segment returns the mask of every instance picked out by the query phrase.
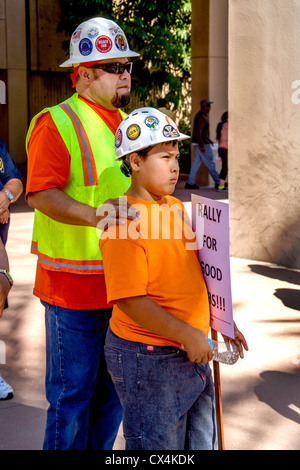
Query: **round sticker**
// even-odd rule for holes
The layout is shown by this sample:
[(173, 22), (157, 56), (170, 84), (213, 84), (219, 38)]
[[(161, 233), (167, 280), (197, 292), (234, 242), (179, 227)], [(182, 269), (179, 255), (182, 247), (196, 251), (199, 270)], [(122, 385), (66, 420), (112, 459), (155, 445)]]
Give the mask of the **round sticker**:
[(115, 44), (117, 48), (118, 49), (122, 51), (126, 51), (127, 49), (127, 45), (125, 37), (121, 34), (117, 34), (115, 38)]
[(86, 56), (91, 54), (93, 47), (92, 43), (89, 38), (85, 38), (81, 40), (79, 44), (79, 50), (81, 54), (81, 55)]
[(158, 118), (153, 116), (150, 116), (146, 118), (145, 121), (146, 126), (150, 128), (151, 129), (157, 129), (158, 125), (159, 127), (159, 122)]
[(108, 36), (102, 35), (98, 37), (95, 42), (95, 45), (98, 51), (102, 53), (106, 53), (110, 51), (112, 47), (112, 43), (111, 39)]
[(82, 29), (81, 28), (77, 29), (73, 34), (72, 37), (72, 41), (75, 43), (79, 41), (81, 36)]
[(170, 125), (166, 125), (163, 129), (163, 135), (168, 138), (170, 138), (179, 137), (180, 135), (178, 131), (174, 127)]
[(119, 148), (122, 142), (122, 131), (119, 129), (116, 134), (115, 141), (115, 147), (118, 148)]
[(99, 33), (99, 29), (95, 27), (90, 28), (87, 32), (87, 36), (91, 39), (94, 39)]
[(133, 124), (129, 126), (126, 132), (128, 139), (132, 140), (136, 140), (139, 136), (141, 131), (140, 127), (136, 124)]

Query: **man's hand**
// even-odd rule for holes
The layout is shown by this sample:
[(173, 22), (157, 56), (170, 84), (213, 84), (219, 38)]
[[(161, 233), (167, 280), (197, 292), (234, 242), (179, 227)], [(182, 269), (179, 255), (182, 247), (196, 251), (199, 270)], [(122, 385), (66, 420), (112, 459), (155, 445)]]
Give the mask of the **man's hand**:
[(8, 222), (10, 215), (10, 213), (8, 209), (4, 211), (0, 214), (0, 223), (4, 224)]
[(8, 209), (10, 202), (5, 192), (4, 191), (0, 191), (0, 216), (5, 213)]
[(0, 273), (0, 318), (1, 318), (4, 308), (7, 297), (10, 290), (11, 286), (8, 280), (5, 275)]
[(97, 226), (98, 230), (106, 230), (109, 226), (114, 225), (124, 225), (126, 219), (133, 220), (139, 217), (139, 213), (134, 207), (130, 205), (124, 197), (118, 197), (120, 198), (106, 200), (102, 205), (97, 208), (96, 214), (99, 219)]

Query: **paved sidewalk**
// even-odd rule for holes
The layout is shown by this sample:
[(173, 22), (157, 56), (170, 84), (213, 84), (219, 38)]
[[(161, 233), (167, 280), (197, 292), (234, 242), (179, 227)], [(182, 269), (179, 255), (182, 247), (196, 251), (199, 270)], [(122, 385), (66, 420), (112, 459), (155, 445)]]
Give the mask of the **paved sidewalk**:
[[(232, 290), (235, 321), (246, 337), (250, 348), (244, 360), (239, 360), (235, 366), (221, 366), (221, 375), (225, 445), (227, 450), (295, 450), (300, 448), (300, 329), (300, 272), (260, 262), (231, 258)], [(11, 271), (16, 282), (9, 296), (9, 309), (5, 311), (0, 323), (0, 340), (6, 345), (6, 364), (0, 364), (0, 371), (5, 380), (13, 386), (15, 394), (12, 400), (0, 402), (0, 450), (39, 450), (42, 446), (47, 404), (44, 395), (44, 368), (45, 360), (43, 308), (32, 294), (35, 271), (35, 257), (29, 253), (31, 237), (33, 213), (22, 198), (13, 207), (8, 245)], [(179, 181), (175, 195), (189, 207), (191, 191), (183, 189), (185, 182)], [(224, 199), (228, 193), (218, 193), (212, 188), (204, 188), (193, 192), (215, 199)], [(120, 431), (115, 447), (122, 450), (124, 442)]]

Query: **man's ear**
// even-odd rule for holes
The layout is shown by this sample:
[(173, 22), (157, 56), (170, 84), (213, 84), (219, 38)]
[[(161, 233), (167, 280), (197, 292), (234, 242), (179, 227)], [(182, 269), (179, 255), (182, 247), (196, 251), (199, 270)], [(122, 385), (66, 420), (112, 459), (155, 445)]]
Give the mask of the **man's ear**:
[(132, 169), (132, 171), (137, 172), (139, 172), (140, 168), (141, 157), (135, 152), (134, 152), (129, 155), (129, 159), (130, 165)]
[(82, 66), (80, 66), (78, 70), (78, 74), (85, 84), (88, 85), (90, 84), (93, 78), (93, 71), (90, 69), (86, 67)]

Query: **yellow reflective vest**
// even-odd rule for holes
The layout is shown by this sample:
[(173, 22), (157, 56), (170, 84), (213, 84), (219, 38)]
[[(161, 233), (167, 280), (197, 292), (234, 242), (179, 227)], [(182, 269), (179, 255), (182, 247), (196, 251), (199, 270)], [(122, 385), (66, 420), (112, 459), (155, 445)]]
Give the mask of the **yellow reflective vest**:
[[(63, 191), (73, 199), (96, 208), (109, 198), (116, 198), (123, 194), (128, 188), (130, 184), (130, 179), (124, 176), (120, 170), (120, 162), (115, 161), (114, 135), (97, 113), (75, 94), (64, 102), (51, 108), (46, 108), (33, 118), (29, 128), (26, 140), (26, 148), (33, 129), (38, 118), (48, 110), (70, 154), (70, 170), (68, 179)], [(35, 210), (31, 252), (38, 255), (40, 263), (45, 269), (83, 274), (94, 274), (103, 272), (102, 256), (99, 247), (99, 234), (96, 228), (66, 224), (54, 220), (39, 211)], [(125, 118), (126, 114), (120, 111), (121, 117)]]

